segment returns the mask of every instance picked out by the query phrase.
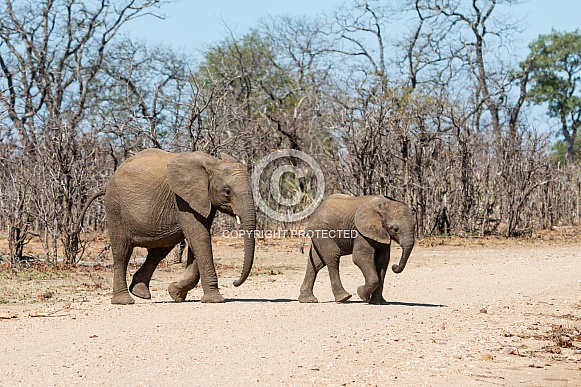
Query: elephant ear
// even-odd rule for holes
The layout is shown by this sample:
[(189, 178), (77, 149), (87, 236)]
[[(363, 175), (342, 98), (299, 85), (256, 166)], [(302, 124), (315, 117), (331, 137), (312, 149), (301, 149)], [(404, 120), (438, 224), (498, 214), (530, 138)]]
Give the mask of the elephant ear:
[(390, 236), (383, 223), (383, 208), (385, 210), (386, 202), (378, 198), (376, 199), (372, 199), (359, 207), (355, 214), (355, 224), (359, 233), (368, 238), (384, 244), (389, 244), (391, 240)]
[(211, 200), (209, 194), (209, 175), (206, 169), (209, 161), (210, 156), (196, 152), (194, 153), (181, 153), (168, 163), (168, 167), (167, 178), (170, 189), (187, 202), (192, 209), (204, 217), (208, 217), (211, 210)]

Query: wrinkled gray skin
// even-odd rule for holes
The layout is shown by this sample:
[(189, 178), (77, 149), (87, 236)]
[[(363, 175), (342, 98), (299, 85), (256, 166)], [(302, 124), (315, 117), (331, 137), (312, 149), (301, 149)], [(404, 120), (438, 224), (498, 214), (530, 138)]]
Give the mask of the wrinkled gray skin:
[[(372, 304), (386, 304), (382, 294), (385, 276), (390, 258), (390, 240), (394, 240), (404, 249), (399, 263), (392, 266), (394, 273), (402, 273), (413, 248), (415, 239), (415, 213), (404, 203), (379, 196), (371, 196), (353, 197), (341, 194), (335, 194), (325, 199), (311, 216), (307, 229), (311, 231), (313, 235), (306, 272), (298, 300), (303, 303), (319, 302), (312, 292), (318, 270), (327, 265), (333, 292), (337, 302), (344, 302), (352, 296), (344, 288), (339, 277), (339, 268), (340, 256), (353, 254), (353, 262), (362, 270), (366, 284), (358, 287), (357, 292), (361, 299)], [(339, 238), (337, 232), (335, 238), (327, 237), (317, 230), (356, 230), (356, 238)]]
[[(210, 229), (216, 210), (240, 217), (243, 229), (250, 231), (255, 230), (256, 218), (250, 179), (245, 166), (226, 155), (219, 159), (202, 152), (174, 154), (157, 149), (147, 149), (126, 160), (117, 170), (107, 185), (104, 198), (107, 222), (114, 262), (113, 304), (130, 304), (135, 303), (128, 291), (141, 298), (150, 299), (149, 283), (153, 273), (158, 264), (178, 243), (186, 239), (188, 243), (187, 269), (182, 280), (171, 284), (168, 290), (175, 301), (182, 301), (186, 298), (187, 292), (195, 286), (200, 278), (204, 294), (201, 301), (215, 303), (225, 301), (218, 289), (218, 282), (213, 260)], [(128, 290), (126, 279), (127, 264), (135, 246), (147, 248), (148, 254), (144, 263), (134, 275)], [(255, 242), (253, 238), (245, 238), (244, 265), (239, 279), (234, 282), (235, 287), (241, 285), (249, 275), (253, 263)]]

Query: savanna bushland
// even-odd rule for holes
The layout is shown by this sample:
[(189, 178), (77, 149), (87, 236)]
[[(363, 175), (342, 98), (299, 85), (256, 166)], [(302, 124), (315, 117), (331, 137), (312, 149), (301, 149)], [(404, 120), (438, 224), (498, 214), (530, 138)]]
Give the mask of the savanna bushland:
[[(26, 245), (35, 237), (43, 248), (35, 253), (47, 262), (78, 263), (91, 240), (85, 232), (104, 234), (104, 210), (100, 200), (91, 206), (81, 226), (78, 217), (89, 196), (101, 189), (120, 163), (141, 149), (153, 147), (175, 152), (202, 150), (214, 155), (226, 151), (252, 168), (262, 157), (281, 149), (300, 150), (314, 157), (324, 172), (327, 193), (384, 194), (403, 201), (416, 211), (419, 238), (436, 234), (463, 236), (527, 236), (534, 230), (579, 224), (581, 189), (578, 130), (581, 112), (578, 89), (581, 47), (580, 32), (554, 32), (531, 41), (528, 55), (518, 56), (514, 47), (525, 19), (514, 19), (519, 10), (518, 1), (372, 1), (354, 0), (324, 14), (308, 17), (271, 16), (242, 36), (229, 36), (200, 53), (180, 51), (129, 39), (122, 31), (137, 17), (163, 14), (164, 0), (148, 0), (90, 3), (82, 0), (4, 1), (0, 5), (0, 216), (1, 229), (9, 244), (2, 258), (14, 265), (27, 257)], [(300, 190), (305, 193), (299, 206), (308, 206), (313, 199), (315, 176), (307, 170), (302, 178), (284, 175), (279, 188), (288, 195)], [(261, 228), (292, 227), (260, 215)]]
[[(0, 311), (0, 380), (8, 385), (92, 384), (105, 385), (491, 385), (581, 385), (579, 230), (581, 203), (579, 74), (581, 70), (581, 32), (557, 30), (534, 39), (522, 55), (520, 31), (527, 21), (518, 0), (347, 0), (342, 7), (311, 17), (271, 16), (240, 37), (232, 34), (204, 50), (181, 51), (128, 38), (124, 32), (137, 17), (162, 17), (167, 0), (0, 0)], [(215, 221), (214, 256), (226, 305), (198, 303), (202, 291), (193, 289), (184, 303), (173, 303), (166, 289), (183, 271), (182, 264), (163, 260), (151, 279), (152, 300), (139, 300), (133, 308), (111, 305), (112, 270), (102, 199), (91, 204), (81, 225), (79, 218), (88, 199), (102, 188), (122, 162), (145, 147), (176, 152), (202, 150), (217, 156), (225, 151), (253, 169), (267, 156), (289, 148), (314, 157), (324, 174), (326, 193), (383, 194), (407, 203), (417, 214), (416, 246), (403, 273), (386, 275), (383, 295), (388, 305), (368, 305), (355, 297), (342, 304), (335, 303), (326, 270), (313, 285), (319, 304), (302, 304), (297, 301), (307, 257), (299, 253), (297, 238), (258, 238), (253, 271), (243, 287), (230, 286), (237, 275), (243, 240), (220, 237), (220, 231), (237, 227), (227, 216)], [(295, 210), (307, 208), (316, 200), (317, 172), (297, 158), (290, 173), (281, 174), (277, 191), (286, 199), (301, 198)], [(364, 282), (360, 271), (347, 259), (340, 261), (345, 290), (352, 293)], [(258, 211), (257, 228), (264, 231), (298, 230), (303, 224), (275, 220)], [(270, 208), (285, 210), (269, 193), (267, 173), (256, 184)], [(140, 250), (130, 262), (130, 272), (143, 262)]]

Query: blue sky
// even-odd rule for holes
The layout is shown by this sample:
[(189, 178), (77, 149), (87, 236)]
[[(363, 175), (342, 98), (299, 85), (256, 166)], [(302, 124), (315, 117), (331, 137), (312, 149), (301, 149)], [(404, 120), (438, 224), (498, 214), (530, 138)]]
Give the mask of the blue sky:
[[(229, 28), (236, 36), (240, 36), (256, 25), (261, 17), (281, 15), (314, 16), (323, 12), (330, 12), (345, 2), (345, 0), (215, 0), (208, 1), (193, 0), (183, 0), (163, 6), (160, 13), (165, 14), (165, 21), (150, 16), (132, 21), (125, 30), (134, 38), (144, 39), (149, 42), (166, 44), (193, 53), (201, 51), (229, 35)], [(527, 27), (518, 43), (520, 49), (525, 50), (528, 44), (540, 34), (550, 32), (552, 28), (562, 31), (571, 31), (581, 27), (581, 0), (524, 0), (521, 4), (510, 7), (516, 18), (524, 21), (522, 26)]]
[(165, 14), (165, 20), (147, 17), (131, 21), (126, 30), (132, 37), (145, 39), (150, 42), (169, 44), (177, 48), (192, 52), (204, 49), (228, 36), (231, 30), (235, 36), (244, 35), (251, 28), (256, 26), (262, 17), (281, 15), (314, 16), (323, 12), (331, 10), (343, 3), (343, 0), (214, 0), (207, 1), (194, 0), (182, 0), (163, 6), (159, 12)]

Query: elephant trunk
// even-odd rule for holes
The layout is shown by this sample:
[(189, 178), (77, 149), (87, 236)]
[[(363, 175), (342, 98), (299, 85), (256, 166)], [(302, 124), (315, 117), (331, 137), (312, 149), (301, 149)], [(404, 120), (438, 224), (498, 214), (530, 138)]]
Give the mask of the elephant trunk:
[(244, 283), (249, 275), (253, 265), (255, 248), (256, 215), (253, 201), (251, 195), (250, 198), (245, 198), (243, 209), (240, 214), (241, 222), (244, 233), (244, 262), (242, 271), (239, 278), (233, 282), (233, 286), (239, 286)]
[(401, 273), (404, 269), (406, 265), (408, 259), (412, 251), (414, 244), (413, 239), (411, 243), (407, 243), (401, 244), (402, 248), (402, 255), (399, 264), (394, 264), (392, 267), (393, 272), (396, 273)]

